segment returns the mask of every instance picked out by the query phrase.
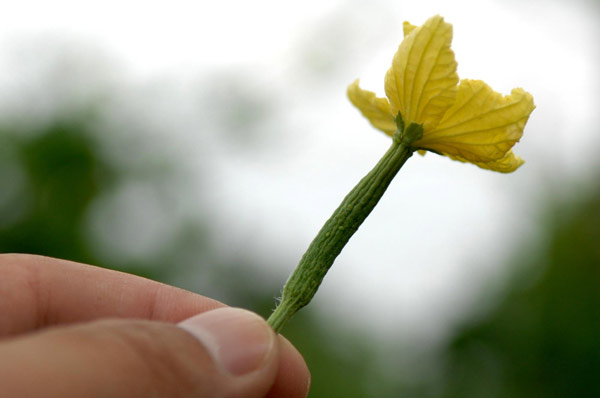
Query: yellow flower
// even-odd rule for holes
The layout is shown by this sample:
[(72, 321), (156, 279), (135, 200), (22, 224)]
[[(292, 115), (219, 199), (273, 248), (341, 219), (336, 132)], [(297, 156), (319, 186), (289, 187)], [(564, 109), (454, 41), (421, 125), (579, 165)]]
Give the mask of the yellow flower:
[(525, 162), (510, 150), (521, 138), (525, 124), (534, 108), (533, 97), (521, 88), (513, 89), (510, 95), (504, 96), (494, 91), (484, 81), (464, 79), (460, 81), (456, 72), (457, 64), (450, 46), (452, 39), (452, 25), (445, 22), (441, 16), (434, 16), (419, 27), (404, 22), (404, 38), (393, 59), (392, 64), (385, 77), (385, 90), (387, 98), (379, 98), (372, 92), (360, 89), (358, 79), (348, 87), (348, 98), (376, 128), (393, 137), (400, 127), (396, 122), (396, 117), (400, 115), (403, 125), (418, 124), (423, 127), (423, 136), (411, 142), (411, 148), (418, 150), (427, 150), (442, 154), (456, 160), (473, 163), (482, 168), (503, 172), (512, 172)]

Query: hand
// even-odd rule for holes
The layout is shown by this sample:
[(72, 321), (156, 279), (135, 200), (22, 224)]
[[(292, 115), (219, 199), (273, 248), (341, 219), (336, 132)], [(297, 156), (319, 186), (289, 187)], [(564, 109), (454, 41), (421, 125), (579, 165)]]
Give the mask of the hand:
[(310, 376), (302, 356), (284, 337), (275, 334), (262, 318), (248, 311), (231, 308), (211, 299), (132, 275), (56, 259), (26, 255), (0, 255), (0, 384), (3, 396), (18, 397), (211, 397), (280, 397), (301, 398), (307, 395)]

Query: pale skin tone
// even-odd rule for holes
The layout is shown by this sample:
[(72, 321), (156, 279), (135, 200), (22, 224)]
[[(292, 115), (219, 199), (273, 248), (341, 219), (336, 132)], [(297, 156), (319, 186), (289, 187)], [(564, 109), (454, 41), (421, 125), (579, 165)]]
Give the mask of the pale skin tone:
[(132, 275), (57, 259), (27, 255), (0, 255), (0, 367), (0, 383), (3, 391), (11, 396), (104, 396), (119, 397), (152, 396), (166, 397), (191, 396), (306, 397), (310, 376), (303, 358), (290, 342), (280, 335), (275, 337), (276, 345), (268, 359), (273, 365), (266, 366), (259, 377), (247, 382), (236, 380), (240, 387), (235, 393), (221, 391), (219, 385), (228, 383), (214, 369), (207, 351), (191, 335), (174, 324), (193, 316), (226, 306), (209, 298)]

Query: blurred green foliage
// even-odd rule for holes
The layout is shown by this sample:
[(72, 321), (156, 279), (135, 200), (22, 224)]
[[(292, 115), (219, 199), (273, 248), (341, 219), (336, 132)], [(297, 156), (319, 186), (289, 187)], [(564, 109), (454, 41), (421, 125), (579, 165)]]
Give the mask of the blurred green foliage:
[[(0, 153), (4, 155), (0, 161), (4, 170), (13, 170), (12, 174), (4, 173), (4, 178), (12, 180), (8, 184), (17, 185), (11, 197), (5, 198), (0, 216), (0, 252), (11, 252), (35, 253), (89, 263), (97, 259), (92, 255), (83, 230), (86, 219), (86, 212), (91, 202), (101, 190), (107, 189), (115, 182), (116, 174), (95, 149), (94, 139), (85, 129), (83, 122), (70, 122), (59, 122), (44, 127), (39, 131), (27, 131), (28, 129), (8, 131), (6, 127), (1, 131), (3, 146)], [(5, 164), (10, 160), (17, 164)]]
[(570, 203), (552, 203), (544, 226), (547, 234), (541, 247), (535, 252), (516, 261), (514, 274), (507, 285), (499, 303), (486, 313), (467, 324), (452, 338), (444, 354), (445, 363), (444, 390), (443, 396), (467, 398), (472, 397), (600, 397), (600, 190), (590, 197), (571, 199)]
[[(381, 350), (382, 343), (330, 323), (323, 324), (310, 310), (301, 311), (284, 332), (304, 354), (313, 374), (312, 397), (565, 397), (599, 397), (600, 390), (600, 194), (593, 195), (569, 203), (551, 204), (546, 223), (544, 244), (526, 256), (522, 256), (510, 267), (516, 271), (495, 306), (479, 312), (451, 337), (438, 355), (421, 359), (431, 361), (431, 374), (418, 375), (421, 385), (403, 382), (415, 375), (399, 374), (392, 369), (400, 362), (394, 358), (381, 358), (381, 352), (398, 353), (397, 347)], [(147, 260), (132, 259), (112, 262), (97, 254), (97, 245), (87, 231), (90, 208), (96, 200), (133, 181), (129, 172), (99, 151), (100, 135), (94, 132), (85, 116), (51, 123), (35, 128), (0, 126), (0, 177), (4, 188), (0, 193), (0, 251), (34, 253), (64, 258), (134, 273), (169, 283), (179, 276), (201, 271), (210, 276), (197, 290), (233, 305), (247, 307), (266, 316), (273, 307), (271, 296), (280, 286), (265, 286), (259, 267), (248, 263), (248, 258), (223, 259), (211, 247), (210, 226), (195, 218), (175, 228), (174, 238), (154, 250), (158, 254)]]

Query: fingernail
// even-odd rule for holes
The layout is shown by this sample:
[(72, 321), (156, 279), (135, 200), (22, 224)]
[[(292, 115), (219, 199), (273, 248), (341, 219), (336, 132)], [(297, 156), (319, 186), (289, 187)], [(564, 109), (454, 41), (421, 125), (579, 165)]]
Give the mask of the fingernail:
[(272, 330), (260, 316), (249, 311), (229, 307), (214, 310), (200, 314), (179, 323), (178, 326), (186, 330), (198, 339), (208, 351), (217, 365), (222, 370), (234, 376), (240, 376), (261, 368), (270, 351), (274, 348), (275, 336)]

